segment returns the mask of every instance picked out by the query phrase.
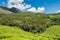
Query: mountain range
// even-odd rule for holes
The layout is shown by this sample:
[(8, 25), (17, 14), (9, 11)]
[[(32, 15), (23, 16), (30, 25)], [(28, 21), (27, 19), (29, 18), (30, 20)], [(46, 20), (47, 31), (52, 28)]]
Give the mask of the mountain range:
[(18, 13), (20, 12), (20, 10), (14, 7), (10, 8), (2, 6), (0, 6), (0, 10), (1, 9), (7, 10), (11, 12)]

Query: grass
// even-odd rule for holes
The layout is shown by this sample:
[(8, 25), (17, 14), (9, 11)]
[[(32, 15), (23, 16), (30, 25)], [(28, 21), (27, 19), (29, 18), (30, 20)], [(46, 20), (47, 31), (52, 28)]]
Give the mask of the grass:
[(52, 26), (45, 31), (42, 35), (43, 36), (49, 38), (49, 39), (60, 40), (60, 25), (55, 25), (57, 26)]
[[(32, 38), (34, 34), (32, 34), (28, 32), (26, 32), (21, 29), (14, 27), (4, 26), (0, 26), (0, 38), (4, 40), (19, 40), (17, 39), (22, 40), (26, 40), (24, 39), (29, 40), (30, 39), (31, 40), (31, 36)], [(4, 39), (4, 37), (5, 37), (5, 38)]]
[(60, 25), (58, 26), (52, 26), (49, 28), (44, 32), (40, 34), (35, 34), (28, 32), (25, 31), (16, 27), (13, 27), (0, 25), (0, 39), (3, 40), (59, 40), (60, 38)]

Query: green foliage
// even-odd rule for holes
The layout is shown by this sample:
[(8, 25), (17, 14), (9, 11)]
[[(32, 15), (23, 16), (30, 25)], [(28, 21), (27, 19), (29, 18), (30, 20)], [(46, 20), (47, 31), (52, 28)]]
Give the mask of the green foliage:
[(41, 34), (35, 34), (28, 32), (25, 31), (16, 27), (4, 26), (0, 25), (0, 40), (60, 40), (60, 25), (58, 26), (59, 25), (53, 26), (49, 27), (51, 28), (46, 29), (46, 31)]
[(52, 24), (55, 25), (60, 25), (60, 14), (56, 13), (58, 14), (53, 14), (49, 15), (49, 17), (52, 21)]
[(56, 25), (60, 25), (60, 14), (56, 13), (58, 14), (49, 14), (37, 13), (28, 12), (24, 12), (16, 13), (17, 14), (13, 13), (9, 14), (9, 11), (8, 14), (0, 14), (0, 24), (2, 25), (15, 26), (16, 26), (26, 31), (36, 33), (40, 33), (45, 31), (47, 27), (48, 28), (50, 26)]
[[(56, 14), (33, 13), (33, 12), (20, 12), (20, 13), (13, 13), (7, 10), (0, 9), (0, 40), (60, 40), (60, 13), (56, 13)], [(54, 25), (59, 25), (59, 26), (54, 26)], [(6, 25), (6, 26), (2, 26), (2, 25)], [(37, 34), (34, 34), (34, 33), (37, 33)], [(39, 33), (39, 34), (38, 34)]]
[(42, 36), (49, 38), (49, 39), (60, 40), (60, 25), (55, 25), (57, 26), (52, 26), (49, 28), (43, 33), (42, 32)]
[[(0, 39), (3, 40), (31, 40), (29, 39), (33, 40), (30, 38), (35, 37), (32, 35), (35, 35), (28, 32), (26, 32), (20, 29), (15, 27), (3, 26), (0, 25)], [(29, 37), (30, 34), (31, 37)]]
[(23, 13), (11, 14), (0, 14), (0, 24), (3, 25), (16, 26), (17, 26), (22, 29), (26, 31), (37, 33), (38, 32), (43, 32), (47, 27), (48, 23), (51, 23), (47, 21), (50, 21), (48, 20), (48, 16), (44, 14), (37, 13), (25, 12)]

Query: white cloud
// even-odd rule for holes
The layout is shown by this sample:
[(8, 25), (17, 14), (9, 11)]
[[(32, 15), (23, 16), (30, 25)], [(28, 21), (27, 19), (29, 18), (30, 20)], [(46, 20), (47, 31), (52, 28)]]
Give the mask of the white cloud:
[(8, 0), (10, 4), (11, 3), (15, 3), (16, 4), (24, 2), (24, 0)]
[(8, 4), (7, 4), (9, 8), (14, 7), (15, 7), (21, 10), (21, 11), (25, 11), (36, 12), (41, 12), (45, 11), (45, 8), (43, 7), (38, 7), (37, 9), (34, 7), (33, 7), (29, 4), (22, 3), (25, 1), (23, 0), (8, 0)]
[(31, 7), (31, 6), (32, 5), (28, 4), (21, 3), (25, 1), (23, 0), (8, 0), (8, 4), (7, 4), (9, 8), (14, 7), (15, 7), (21, 10), (21, 11)]
[(36, 8), (34, 7), (31, 8), (26, 11), (35, 12), (36, 10)]
[(59, 10), (54, 13), (59, 13), (60, 11), (60, 10)]
[(44, 7), (38, 7), (37, 9), (34, 7), (31, 8), (26, 11), (35, 12), (41, 12), (41, 13), (46, 10), (45, 9)]

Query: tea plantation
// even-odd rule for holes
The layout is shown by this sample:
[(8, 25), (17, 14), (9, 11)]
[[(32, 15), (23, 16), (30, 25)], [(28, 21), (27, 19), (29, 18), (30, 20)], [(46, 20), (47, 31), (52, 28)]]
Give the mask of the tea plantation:
[(23, 31), (23, 30), (16, 27), (13, 27), (0, 25), (0, 40), (60, 40), (60, 25), (52, 26), (51, 27), (46, 29), (46, 31), (40, 34), (34, 34), (29, 32)]

